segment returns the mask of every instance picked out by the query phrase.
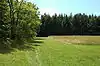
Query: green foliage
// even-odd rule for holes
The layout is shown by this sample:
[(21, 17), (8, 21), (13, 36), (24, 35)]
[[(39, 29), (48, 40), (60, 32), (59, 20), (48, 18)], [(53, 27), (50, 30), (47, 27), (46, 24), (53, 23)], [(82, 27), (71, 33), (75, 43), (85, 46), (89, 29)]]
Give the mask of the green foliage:
[(21, 0), (19, 3), (18, 0), (1, 0), (0, 3), (0, 40), (4, 40), (5, 44), (7, 41), (7, 39), (11, 40), (11, 42), (13, 45), (12, 41), (19, 40), (23, 40), (30, 39), (35, 37), (38, 29), (39, 29), (40, 23), (39, 14), (38, 9), (35, 4), (30, 3), (32, 2), (27, 2), (23, 0)]

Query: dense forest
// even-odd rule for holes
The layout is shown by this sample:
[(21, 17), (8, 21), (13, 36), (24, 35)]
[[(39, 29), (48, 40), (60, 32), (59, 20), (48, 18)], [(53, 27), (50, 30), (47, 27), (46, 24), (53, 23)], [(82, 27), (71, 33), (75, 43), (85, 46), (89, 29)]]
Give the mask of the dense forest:
[(45, 13), (44, 15), (41, 15), (41, 19), (42, 25), (40, 27), (40, 33), (39, 31), (38, 36), (42, 36), (57, 35), (100, 35), (100, 16), (92, 15), (94, 14), (90, 15), (86, 15), (85, 13), (81, 14), (83, 13), (77, 13), (79, 14), (72, 15), (72, 12), (70, 15), (64, 14), (58, 14), (60, 15), (54, 14), (55, 15), (51, 16), (50, 15)]
[(38, 30), (41, 23), (40, 24), (39, 13), (38, 9), (35, 4), (33, 4), (30, 2), (28, 2), (24, 0), (0, 0), (0, 47), (1, 45), (3, 46), (4, 44), (4, 47), (9, 47), (7, 46), (11, 47), (9, 46), (15, 46), (17, 43), (14, 42), (18, 42), (22, 41), (20, 42), (27, 41), (29, 39), (33, 39), (36, 35), (37, 30)]

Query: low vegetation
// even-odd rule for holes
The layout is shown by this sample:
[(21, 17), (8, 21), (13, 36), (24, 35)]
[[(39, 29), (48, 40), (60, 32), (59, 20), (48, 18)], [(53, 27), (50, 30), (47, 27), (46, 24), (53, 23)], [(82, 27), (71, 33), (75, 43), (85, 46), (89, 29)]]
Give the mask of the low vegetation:
[[(30, 41), (29, 46), (27, 43), (26, 45), (21, 47), (21, 48), (16, 49), (16, 48), (11, 51), (5, 53), (1, 52), (0, 53), (0, 66), (98, 66), (100, 65), (99, 61), (100, 63), (100, 53), (99, 48), (100, 50), (100, 45), (97, 45), (97, 43), (100, 44), (99, 38), (100, 38), (99, 36), (49, 36), (51, 37), (42, 38), (38, 38), (34, 40), (36, 41)], [(80, 45), (77, 45), (77, 42), (72, 42), (72, 40), (76, 40), (75, 39), (80, 41)], [(86, 41), (84, 45), (83, 46), (83, 41), (81, 45), (81, 39), (85, 41)], [(72, 44), (68, 44), (66, 40), (71, 40), (68, 42)], [(92, 44), (90, 43), (94, 42), (96, 43)], [(88, 43), (90, 44), (92, 45), (88, 45)], [(95, 40), (96, 39), (98, 40)], [(62, 41), (63, 40), (65, 41)]]
[(54, 39), (58, 41), (59, 41), (70, 44), (81, 44), (79, 45), (84, 44), (88, 45), (86, 44), (90, 45), (88, 44), (92, 45), (90, 44), (96, 45), (94, 44), (99, 45), (100, 43), (100, 39), (99, 41), (100, 37), (100, 36), (53, 36)]

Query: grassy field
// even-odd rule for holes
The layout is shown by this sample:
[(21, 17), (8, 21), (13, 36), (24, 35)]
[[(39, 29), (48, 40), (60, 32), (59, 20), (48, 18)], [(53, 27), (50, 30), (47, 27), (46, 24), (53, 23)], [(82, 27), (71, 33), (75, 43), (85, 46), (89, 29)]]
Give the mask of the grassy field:
[(100, 66), (100, 40), (99, 42), (100, 37), (98, 36), (49, 36), (51, 37), (43, 38), (39, 39), (33, 42), (31, 46), (31, 47), (24, 46), (27, 48), (17, 49), (12, 50), (14, 51), (4, 52), (0, 52), (0, 66)]
[(91, 45), (91, 44), (95, 45), (96, 43), (96, 45), (100, 44), (100, 36), (53, 36), (53, 38), (59, 41), (63, 42), (67, 43), (66, 42), (70, 44), (87, 44), (85, 45), (89, 44)]

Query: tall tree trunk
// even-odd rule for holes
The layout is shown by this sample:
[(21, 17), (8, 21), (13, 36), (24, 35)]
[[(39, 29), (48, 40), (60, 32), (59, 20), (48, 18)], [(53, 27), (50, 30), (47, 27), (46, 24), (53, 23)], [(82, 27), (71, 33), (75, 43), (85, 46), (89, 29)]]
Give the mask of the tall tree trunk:
[(13, 0), (8, 0), (9, 7), (10, 9), (10, 13), (11, 25), (11, 32), (10, 37), (11, 39), (15, 39), (15, 27), (14, 20), (15, 22), (14, 15), (14, 11), (13, 4)]

